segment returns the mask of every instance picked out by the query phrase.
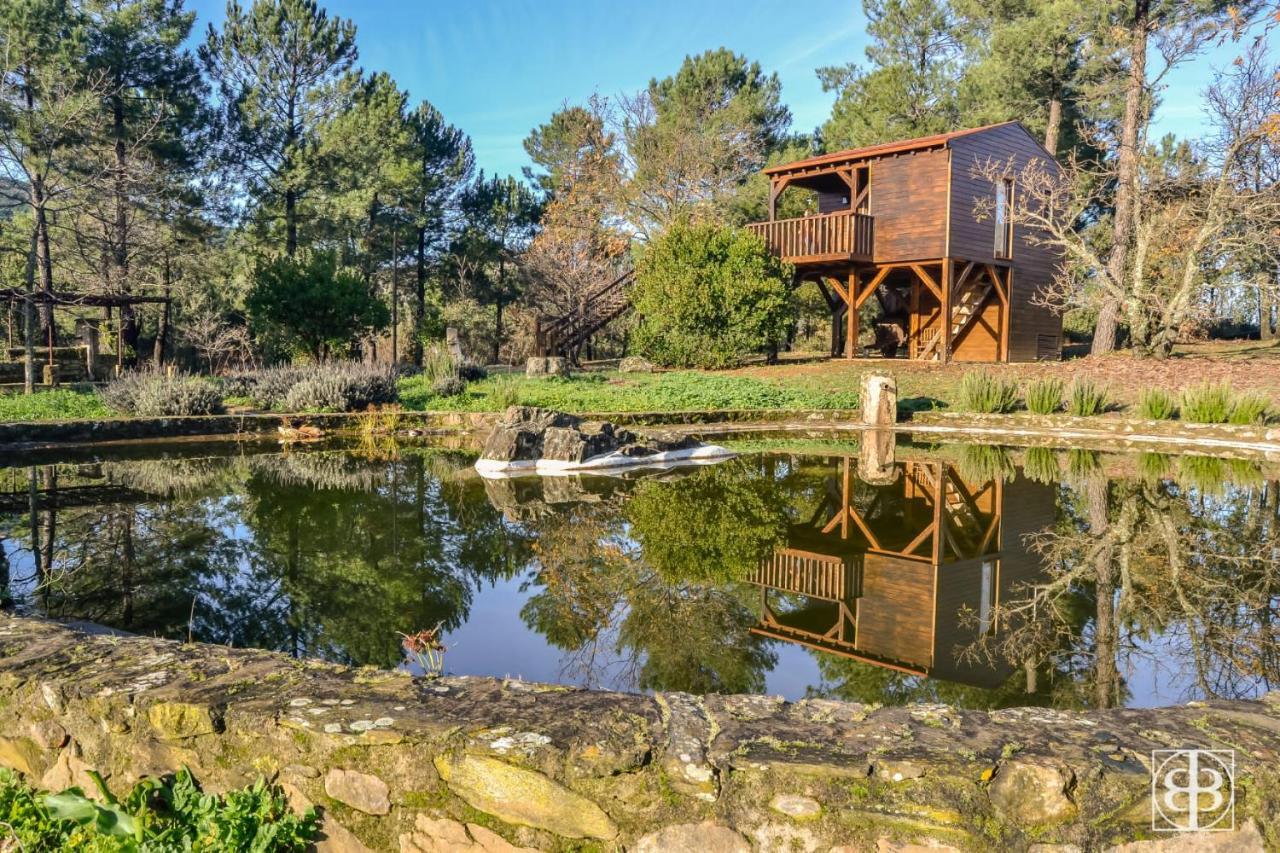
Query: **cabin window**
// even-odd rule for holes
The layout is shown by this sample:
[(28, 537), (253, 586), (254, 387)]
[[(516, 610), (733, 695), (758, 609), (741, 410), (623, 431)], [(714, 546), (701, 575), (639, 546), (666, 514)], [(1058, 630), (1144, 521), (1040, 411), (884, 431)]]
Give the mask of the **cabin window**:
[(996, 189), (995, 212), (995, 256), (1001, 258), (1010, 258), (1012, 254), (1013, 242), (1013, 178), (1005, 178), (998, 183)]
[(985, 636), (991, 631), (995, 578), (995, 560), (985, 560), (982, 564), (980, 599), (978, 612), (979, 630), (980, 635)]

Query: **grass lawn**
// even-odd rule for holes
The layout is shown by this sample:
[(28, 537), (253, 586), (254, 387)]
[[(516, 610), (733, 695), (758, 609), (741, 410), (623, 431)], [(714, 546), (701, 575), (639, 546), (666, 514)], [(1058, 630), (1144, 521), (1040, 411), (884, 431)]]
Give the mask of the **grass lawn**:
[(792, 387), (788, 382), (723, 372), (711, 373), (681, 371), (647, 374), (585, 373), (569, 378), (529, 378), (514, 374), (494, 376), (468, 385), (461, 395), (442, 398), (433, 394), (427, 382), (420, 377), (407, 378), (400, 383), (401, 404), (410, 410), (498, 411), (516, 403), (573, 412), (626, 412), (755, 409), (836, 409), (857, 407), (856, 383), (844, 388)]
[[(645, 373), (587, 372), (568, 378), (528, 379), (517, 373), (497, 375), (469, 384), (461, 395), (438, 398), (422, 376), (400, 380), (401, 404), (409, 410), (498, 411), (516, 403), (576, 412), (654, 412), (734, 410), (856, 409), (861, 375), (870, 372), (890, 373), (898, 380), (900, 404), (915, 410), (955, 409), (961, 376), (972, 370), (984, 370), (1022, 386), (1038, 378), (1056, 376), (1068, 383), (1079, 376), (1105, 388), (1110, 402), (1124, 408), (1131, 406), (1144, 388), (1161, 387), (1174, 393), (1207, 382), (1226, 382), (1238, 393), (1255, 392), (1271, 400), (1273, 414), (1280, 413), (1280, 346), (1246, 341), (1184, 345), (1168, 360), (1143, 359), (1126, 353), (1053, 362), (1018, 364), (929, 363), (879, 359), (851, 360), (790, 356), (774, 366), (761, 364), (719, 372), (680, 371)], [(59, 389), (31, 395), (0, 395), (0, 422), (113, 417), (95, 392)]]
[(14, 393), (0, 395), (0, 422), (89, 419), (117, 416), (107, 408), (96, 392), (59, 388), (58, 389), (38, 391), (30, 395)]

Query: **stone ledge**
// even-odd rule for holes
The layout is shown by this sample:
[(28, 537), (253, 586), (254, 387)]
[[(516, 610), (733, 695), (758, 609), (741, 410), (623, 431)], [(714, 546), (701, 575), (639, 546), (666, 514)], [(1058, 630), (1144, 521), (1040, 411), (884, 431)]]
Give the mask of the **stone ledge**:
[(241, 785), (262, 774), (281, 782), (293, 802), (323, 807), (328, 849), (479, 850), (588, 848), (667, 849), (675, 843), (718, 849), (893, 849), (905, 843), (1020, 850), (1039, 842), (1098, 849), (1150, 837), (1148, 764), (1151, 749), (1194, 746), (1234, 747), (1239, 779), (1236, 849), (1262, 849), (1257, 824), (1268, 828), (1280, 786), (1280, 693), (1258, 701), (1212, 702), (1158, 709), (1067, 712), (1032, 707), (983, 713), (938, 705), (883, 708), (815, 699), (790, 704), (776, 697), (619, 694), (475, 677), (415, 679), (404, 674), (296, 660), (280, 654), (143, 638), (91, 635), (42, 620), (0, 615), (0, 762), (52, 787), (96, 767), (119, 789), (142, 775), (169, 772), (186, 763), (211, 790)]

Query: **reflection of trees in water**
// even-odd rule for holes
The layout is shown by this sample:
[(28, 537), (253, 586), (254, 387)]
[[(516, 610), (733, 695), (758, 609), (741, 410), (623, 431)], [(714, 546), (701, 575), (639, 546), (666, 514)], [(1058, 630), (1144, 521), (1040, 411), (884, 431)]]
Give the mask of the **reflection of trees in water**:
[(432, 477), (427, 468), (457, 470), (429, 455), (406, 455), (393, 462), (333, 459), (333, 453), (305, 462), (294, 455), (253, 457), (248, 464), (227, 464), (237, 477), (205, 498), (167, 487), (155, 464), (146, 465), (130, 479), (123, 462), (111, 476), (166, 494), (153, 500), (67, 509), (38, 508), (15, 524), (7, 553), (40, 577), (31, 604), (52, 616), (95, 621), (136, 632), (186, 638), (190, 618), (192, 635), (203, 641), (283, 649), (361, 663), (392, 665), (401, 662), (398, 631), (412, 631), (442, 622), (449, 628), (463, 622), (476, 583), (513, 573), (524, 561), (524, 541), (483, 499), (478, 482)]
[(1061, 490), (1058, 524), (1036, 536), (1035, 545), (1050, 567), (1049, 579), (1000, 604), (996, 617), (1005, 628), (994, 639), (970, 652), (1024, 662), (1030, 656), (1075, 679), (1070, 688), (1076, 701), (1102, 708), (1123, 704), (1130, 698), (1123, 674), (1141, 656), (1149, 667), (1179, 667), (1195, 697), (1237, 697), (1280, 684), (1280, 633), (1276, 632), (1280, 593), (1280, 483), (1263, 481), (1253, 465), (1216, 460), (1208, 464), (1183, 458), (1176, 467), (1180, 475), (1200, 471), (1179, 483), (1156, 476), (1170, 460), (1145, 458), (1138, 463), (1143, 478), (1109, 481), (1098, 473), (1074, 478)]
[(587, 684), (611, 683), (650, 689), (702, 692), (759, 692), (777, 659), (766, 643), (748, 632), (756, 617), (748, 592), (725, 581), (740, 576), (774, 546), (785, 522), (783, 496), (761, 460), (741, 460), (691, 472), (679, 478), (642, 480), (627, 499), (575, 504), (556, 514), (541, 514), (529, 524), (537, 533), (533, 579), (525, 587), (533, 590), (521, 613), (524, 622), (567, 653), (566, 675)]

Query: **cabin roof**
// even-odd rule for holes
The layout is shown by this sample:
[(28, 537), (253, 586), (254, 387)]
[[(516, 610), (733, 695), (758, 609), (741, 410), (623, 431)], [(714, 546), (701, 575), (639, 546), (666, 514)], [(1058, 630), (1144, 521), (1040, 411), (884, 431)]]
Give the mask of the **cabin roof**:
[(765, 168), (762, 172), (771, 175), (888, 155), (945, 146), (954, 139), (980, 133), (1004, 126), (1016, 125), (1031, 135), (1021, 123), (1015, 120), (978, 127), (963, 129), (905, 140), (901, 140), (830, 153)]

